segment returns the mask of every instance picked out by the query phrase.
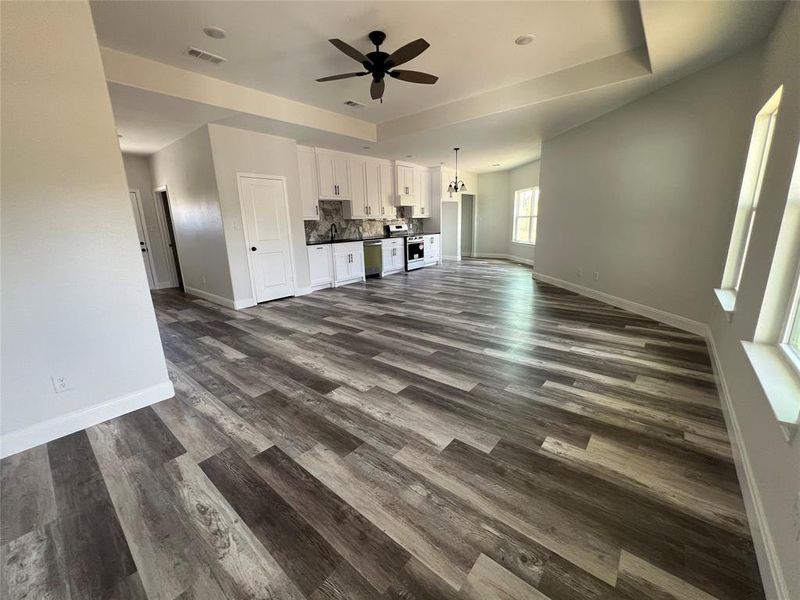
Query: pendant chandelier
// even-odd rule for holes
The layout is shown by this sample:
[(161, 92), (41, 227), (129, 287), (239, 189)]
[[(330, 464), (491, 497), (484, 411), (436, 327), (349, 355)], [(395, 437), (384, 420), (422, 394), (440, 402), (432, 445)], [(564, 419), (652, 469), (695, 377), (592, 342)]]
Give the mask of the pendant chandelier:
[(466, 191), (466, 186), (464, 182), (458, 178), (458, 151), (461, 149), (457, 147), (454, 149), (456, 157), (455, 160), (455, 178), (449, 183), (448, 190), (450, 197), (452, 197), (452, 194)]

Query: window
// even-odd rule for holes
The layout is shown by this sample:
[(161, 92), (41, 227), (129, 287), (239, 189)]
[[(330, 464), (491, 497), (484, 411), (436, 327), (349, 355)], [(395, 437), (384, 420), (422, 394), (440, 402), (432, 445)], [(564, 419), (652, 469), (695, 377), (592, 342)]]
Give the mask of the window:
[(760, 110), (755, 119), (742, 182), (721, 288), (717, 294), (726, 311), (732, 311), (740, 284), (757, 211), (761, 189), (783, 89), (782, 85)]
[(513, 242), (535, 245), (536, 241), (536, 232), (538, 215), (539, 195), (539, 187), (535, 187), (516, 191), (514, 205), (514, 217), (512, 237)]
[(797, 280), (788, 313), (788, 318), (783, 337), (783, 342), (782, 346), (791, 360), (799, 370), (800, 368), (800, 273)]

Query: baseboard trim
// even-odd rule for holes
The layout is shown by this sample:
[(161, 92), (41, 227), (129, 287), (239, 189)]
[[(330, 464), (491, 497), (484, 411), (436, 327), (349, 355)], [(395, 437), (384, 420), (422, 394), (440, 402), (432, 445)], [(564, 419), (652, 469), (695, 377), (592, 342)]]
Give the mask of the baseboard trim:
[[(187, 286), (185, 286), (184, 291), (188, 294), (195, 296), (231, 309), (238, 309), (253, 305), (252, 299), (242, 300), (238, 302), (203, 290)], [(240, 306), (236, 307), (238, 303)], [(250, 302), (246, 304), (245, 302)]]
[(753, 541), (766, 598), (770, 600), (789, 600), (789, 594), (777, 552), (767, 523), (766, 516), (746, 449), (745, 443), (736, 417), (728, 387), (710, 328), (706, 327), (706, 337), (712, 360), (712, 369), (720, 398), (723, 415), (732, 447), (734, 462), (743, 497), (750, 530)]
[(494, 253), (475, 253), (474, 258), (502, 259), (527, 265), (532, 266), (534, 265), (534, 261), (530, 259), (523, 258), (508, 254)]
[(450, 260), (459, 261), (461, 260), (461, 256), (443, 256), (441, 257), (445, 260)]
[(87, 408), (69, 413), (0, 436), (0, 458), (6, 457), (86, 428), (174, 396), (174, 389), (171, 381), (166, 381), (101, 403)]
[(154, 289), (160, 290), (161, 289), (174, 288), (179, 287), (170, 281), (161, 281), (156, 283), (156, 285)]
[(682, 316), (628, 300), (557, 278), (534, 271), (533, 275), (535, 279), (542, 281), (606, 303), (655, 320), (703, 337), (707, 336), (707, 328), (705, 324)]
[(257, 305), (252, 298), (243, 299), (234, 301), (233, 306), (234, 310), (238, 310)]

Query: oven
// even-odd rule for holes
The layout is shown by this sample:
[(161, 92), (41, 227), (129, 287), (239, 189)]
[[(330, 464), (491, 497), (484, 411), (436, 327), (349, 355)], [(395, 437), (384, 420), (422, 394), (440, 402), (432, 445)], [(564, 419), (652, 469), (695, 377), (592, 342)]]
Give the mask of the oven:
[(424, 255), (424, 236), (409, 236), (405, 238), (405, 265), (406, 271), (409, 271), (420, 268), (425, 266)]

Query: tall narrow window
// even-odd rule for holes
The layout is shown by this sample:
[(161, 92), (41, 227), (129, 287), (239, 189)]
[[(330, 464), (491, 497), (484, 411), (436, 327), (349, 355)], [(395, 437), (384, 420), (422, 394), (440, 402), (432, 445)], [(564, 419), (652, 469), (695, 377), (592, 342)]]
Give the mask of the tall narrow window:
[(515, 191), (514, 212), (514, 216), (512, 238), (513, 242), (529, 244), (535, 245), (536, 241), (536, 232), (538, 216), (539, 194), (539, 187), (534, 187)]
[[(758, 207), (760, 194), (782, 94), (782, 85), (756, 115), (741, 187), (722, 283), (718, 294), (726, 310), (732, 311), (736, 294), (740, 286), (745, 262)], [(727, 294), (727, 302), (723, 300)]]

